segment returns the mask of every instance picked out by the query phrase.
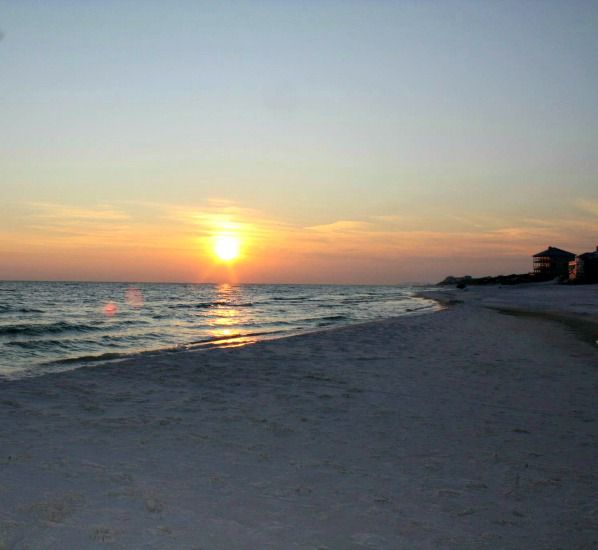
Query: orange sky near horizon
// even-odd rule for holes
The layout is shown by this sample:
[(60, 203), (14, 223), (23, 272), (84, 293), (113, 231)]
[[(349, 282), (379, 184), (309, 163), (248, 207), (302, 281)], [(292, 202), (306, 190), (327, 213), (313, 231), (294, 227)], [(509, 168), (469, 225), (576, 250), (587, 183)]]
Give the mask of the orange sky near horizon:
[[(213, 200), (196, 207), (142, 203), (82, 208), (55, 203), (30, 203), (5, 214), (18, 220), (20, 227), (13, 233), (5, 228), (0, 234), (0, 252), (11, 261), (0, 264), (0, 279), (127, 281), (136, 282), (171, 281), (176, 282), (301, 283), (368, 283), (435, 282), (450, 274), (484, 275), (527, 271), (531, 269), (531, 255), (550, 244), (580, 253), (594, 245), (587, 238), (595, 227), (596, 204), (578, 204), (578, 218), (551, 220), (528, 219), (516, 226), (482, 216), (486, 225), (481, 227), (481, 220), (426, 220), (397, 216), (382, 216), (356, 220), (340, 220), (325, 224), (305, 227), (278, 220), (255, 210), (242, 208), (225, 200)], [(220, 235), (233, 235), (241, 241), (240, 257), (232, 262), (219, 261), (213, 253), (213, 239)], [(435, 223), (443, 229), (433, 229)]]

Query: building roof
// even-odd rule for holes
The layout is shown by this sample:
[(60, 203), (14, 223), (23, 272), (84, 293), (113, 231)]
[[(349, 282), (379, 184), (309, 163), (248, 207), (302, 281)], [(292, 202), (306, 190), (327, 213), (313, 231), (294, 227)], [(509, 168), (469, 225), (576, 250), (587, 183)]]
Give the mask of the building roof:
[(565, 258), (574, 259), (576, 254), (554, 247), (550, 246), (545, 250), (533, 255), (533, 257), (540, 257), (561, 258)]

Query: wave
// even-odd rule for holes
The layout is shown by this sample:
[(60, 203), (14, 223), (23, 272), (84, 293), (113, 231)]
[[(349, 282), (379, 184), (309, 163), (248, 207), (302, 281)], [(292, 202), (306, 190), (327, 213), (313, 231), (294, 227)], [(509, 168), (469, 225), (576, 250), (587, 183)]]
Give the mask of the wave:
[(294, 322), (290, 321), (278, 320), (274, 319), (274, 320), (265, 321), (261, 322), (253, 321), (248, 322), (239, 324), (239, 326), (243, 326), (250, 327), (254, 326), (257, 327), (263, 327), (274, 326), (272, 327), (281, 326), (291, 326), (295, 324)]
[(358, 297), (354, 298), (345, 298), (341, 300), (341, 303), (344, 307), (344, 305), (357, 304), (367, 303), (371, 303), (371, 299), (370, 299), (366, 297), (361, 298)]
[(0, 336), (4, 335), (11, 336), (17, 335), (30, 336), (34, 336), (46, 334), (53, 334), (65, 332), (86, 332), (98, 330), (102, 330), (103, 327), (81, 324), (70, 323), (65, 321), (54, 322), (56, 323), (42, 324), (20, 324), (0, 326)]
[(64, 341), (58, 340), (23, 340), (21, 341), (17, 340), (2, 343), (5, 346), (18, 347), (24, 349), (39, 349), (46, 350), (56, 348), (67, 348), (68, 346)]
[(10, 305), (0, 304), (0, 314), (5, 313), (45, 313), (45, 311), (40, 309), (31, 308), (23, 307), (15, 307)]
[(312, 297), (308, 296), (297, 296), (293, 297), (274, 297), (270, 300), (275, 301), (290, 301), (295, 302), (306, 301), (310, 301)]
[(343, 315), (328, 315), (330, 316), (317, 317), (305, 318), (301, 320), (302, 322), (309, 323), (316, 326), (321, 327), (332, 325), (336, 324), (338, 322), (347, 321), (351, 319), (349, 316)]
[(184, 303), (172, 304), (165, 306), (169, 309), (200, 309), (214, 307), (214, 302), (200, 302), (196, 303)]
[(254, 339), (261, 336), (267, 336), (281, 334), (288, 334), (289, 330), (271, 330), (273, 331), (241, 332), (194, 341), (187, 345), (179, 346), (185, 349), (189, 348), (202, 347), (213, 345), (216, 345), (221, 342), (238, 341), (248, 339)]
[(349, 317), (345, 315), (332, 315), (330, 316), (320, 317), (309, 319), (307, 320), (312, 321), (336, 321), (345, 320), (349, 319)]
[(223, 306), (232, 308), (253, 307), (255, 304), (252, 302), (239, 303), (222, 301), (217, 301), (212, 303), (217, 307)]
[(204, 309), (220, 307), (224, 306), (232, 308), (249, 307), (253, 307), (255, 304), (252, 302), (237, 303), (224, 301), (214, 301), (212, 302), (184, 303), (172, 304), (165, 306), (169, 309)]
[(91, 362), (97, 362), (108, 361), (118, 359), (122, 359), (135, 354), (131, 353), (112, 352), (109, 352), (96, 355), (87, 355), (83, 356), (71, 357), (53, 361), (46, 364), (54, 364), (58, 365), (63, 364), (82, 363)]
[(267, 331), (240, 333), (194, 341), (188, 343), (154, 349), (139, 351), (107, 352), (94, 355), (84, 355), (54, 360), (45, 364), (49, 365), (72, 364), (79, 364), (93, 362), (99, 362), (153, 355), (158, 353), (169, 352), (178, 352), (196, 349), (226, 347), (237, 342), (243, 343), (254, 342), (260, 337), (274, 336), (287, 333), (285, 330), (276, 330), (272, 331)]

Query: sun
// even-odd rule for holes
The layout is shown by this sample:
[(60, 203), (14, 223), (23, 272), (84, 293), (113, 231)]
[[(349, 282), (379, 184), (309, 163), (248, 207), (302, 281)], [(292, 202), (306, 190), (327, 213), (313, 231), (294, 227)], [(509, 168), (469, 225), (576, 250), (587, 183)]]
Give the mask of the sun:
[(215, 236), (213, 243), (213, 252), (218, 259), (225, 262), (230, 262), (236, 260), (240, 254), (241, 243), (239, 238), (237, 237), (226, 235)]

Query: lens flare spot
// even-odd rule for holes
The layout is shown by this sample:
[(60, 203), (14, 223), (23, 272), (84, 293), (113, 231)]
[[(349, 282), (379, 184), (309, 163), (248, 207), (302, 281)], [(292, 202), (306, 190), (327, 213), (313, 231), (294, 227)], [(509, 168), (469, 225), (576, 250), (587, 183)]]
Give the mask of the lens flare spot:
[(118, 307), (116, 303), (112, 302), (109, 302), (104, 305), (103, 310), (104, 315), (111, 317), (117, 314), (118, 310)]
[(141, 308), (144, 304), (144, 300), (142, 292), (139, 288), (132, 287), (125, 290), (125, 300), (128, 305), (133, 308)]

